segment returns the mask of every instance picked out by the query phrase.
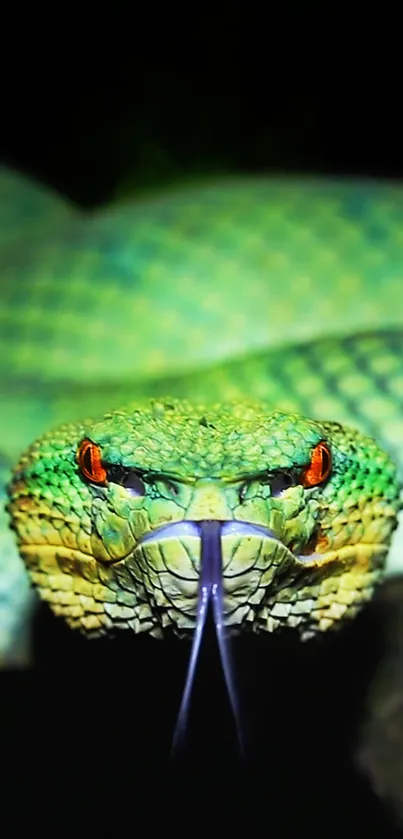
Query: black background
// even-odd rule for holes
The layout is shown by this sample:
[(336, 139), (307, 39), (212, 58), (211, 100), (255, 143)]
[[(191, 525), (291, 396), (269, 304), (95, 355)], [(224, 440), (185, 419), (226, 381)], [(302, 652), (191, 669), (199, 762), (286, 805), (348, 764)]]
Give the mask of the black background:
[[(14, 9), (2, 17), (2, 149), (5, 162), (48, 183), (82, 206), (96, 206), (120, 194), (208, 173), (304, 172), (401, 178), (403, 171), (401, 132), (401, 71), (396, 19), (385, 7), (372, 13), (337, 6), (323, 14), (319, 6), (297, 8), (211, 8), (166, 9), (133, 7), (130, 13), (119, 8)], [(194, 835), (203, 828), (211, 835), (245, 831), (271, 837), (399, 836), (389, 809), (382, 806), (352, 761), (370, 683), (383, 650), (382, 611), (377, 601), (336, 639), (299, 648), (292, 639), (245, 639), (233, 645), (248, 753), (245, 763), (240, 760), (212, 640), (207, 642), (196, 686), (187, 749), (180, 761), (170, 761), (170, 743), (186, 667), (188, 648), (183, 644), (139, 638), (89, 644), (73, 636), (43, 609), (36, 623), (36, 667), (33, 673), (0, 673), (1, 808), (12, 817), (11, 834), (27, 823), (30, 830), (139, 836), (158, 832)]]
[(198, 173), (285, 171), (401, 177), (403, 173), (401, 111), (402, 78), (398, 20), (387, 6), (373, 10), (330, 5), (325, 15), (317, 5), (272, 7), (259, 11), (252, 5), (241, 10), (222, 4), (212, 9), (195, 8), (186, 15), (173, 9), (135, 7), (130, 14), (120, 5), (103, 13), (69, 8), (68, 12), (23, 8), (3, 18), (2, 78), (2, 146), (7, 161), (36, 175), (86, 206), (108, 201), (122, 179), (130, 177), (133, 186), (164, 183)]

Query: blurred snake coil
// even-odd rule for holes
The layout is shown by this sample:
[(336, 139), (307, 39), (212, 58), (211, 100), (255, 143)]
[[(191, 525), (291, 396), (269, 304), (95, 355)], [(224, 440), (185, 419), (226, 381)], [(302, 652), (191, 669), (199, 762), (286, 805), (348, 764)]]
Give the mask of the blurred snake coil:
[(22, 661), (37, 592), (71, 626), (92, 637), (122, 629), (164, 637), (167, 632), (189, 637), (201, 627), (210, 601), (218, 631), (272, 632), (287, 626), (304, 640), (341, 624), (367, 602), (382, 575), (403, 572), (402, 534), (399, 525), (403, 463), (403, 189), (392, 183), (312, 178), (229, 178), (219, 183), (188, 184), (86, 214), (13, 172), (3, 170), (1, 180), (1, 477), (4, 502), (0, 527), (0, 660), (7, 664)]

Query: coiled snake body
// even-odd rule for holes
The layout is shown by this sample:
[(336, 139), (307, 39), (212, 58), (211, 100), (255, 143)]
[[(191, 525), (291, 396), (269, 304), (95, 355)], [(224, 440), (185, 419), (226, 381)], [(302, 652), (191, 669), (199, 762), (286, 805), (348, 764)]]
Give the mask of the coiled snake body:
[(403, 318), (401, 314), (403, 192), (398, 186), (376, 183), (310, 180), (247, 180), (184, 188), (84, 217), (44, 191), (5, 171), (2, 180), (2, 351), (0, 355), (2, 398), (2, 471), (8, 499), (1, 530), (0, 603), (1, 654), (6, 664), (23, 656), (20, 640), (33, 603), (26, 568), (40, 594), (72, 626), (94, 636), (119, 627), (163, 636), (168, 628), (185, 635), (201, 625), (205, 594), (215, 607), (217, 624), (240, 630), (272, 631), (283, 626), (294, 627), (304, 639), (338, 624), (367, 601), (386, 564), (390, 573), (403, 569), (398, 517), (403, 459)]

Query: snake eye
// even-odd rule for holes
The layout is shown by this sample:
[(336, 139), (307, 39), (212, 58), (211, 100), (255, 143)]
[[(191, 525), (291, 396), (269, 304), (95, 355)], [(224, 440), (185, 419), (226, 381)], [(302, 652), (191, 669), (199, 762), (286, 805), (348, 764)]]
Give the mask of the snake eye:
[(106, 471), (101, 462), (101, 448), (88, 439), (84, 439), (80, 444), (77, 453), (77, 460), (82, 473), (87, 479), (93, 483), (100, 484), (106, 484), (107, 475)]
[(300, 483), (306, 488), (316, 486), (324, 482), (328, 477), (331, 471), (332, 461), (331, 451), (328, 445), (322, 441), (315, 446), (311, 453), (310, 463), (301, 474), (300, 479)]

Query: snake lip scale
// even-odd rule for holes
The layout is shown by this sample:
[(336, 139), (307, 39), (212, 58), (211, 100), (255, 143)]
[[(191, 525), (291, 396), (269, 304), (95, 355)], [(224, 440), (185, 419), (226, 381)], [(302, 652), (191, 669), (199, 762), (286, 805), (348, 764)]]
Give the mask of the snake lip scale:
[[(277, 543), (292, 556), (295, 561), (305, 565), (323, 563), (337, 557), (335, 551), (329, 551), (321, 553), (315, 552), (308, 554), (297, 554), (292, 552), (275, 534), (271, 529), (264, 526), (250, 523), (243, 521), (234, 520), (217, 522), (221, 525), (220, 530), (221, 538), (230, 535), (239, 536), (244, 539), (250, 536), (261, 536)], [(188, 520), (162, 525), (141, 537), (139, 544), (149, 543), (156, 543), (168, 539), (178, 539), (189, 536), (200, 539), (202, 535), (201, 522)], [(382, 545), (376, 543), (372, 545), (366, 542), (368, 549), (374, 548), (381, 549)], [(344, 553), (349, 552), (349, 546), (345, 546)], [(344, 552), (339, 551), (339, 556)]]

